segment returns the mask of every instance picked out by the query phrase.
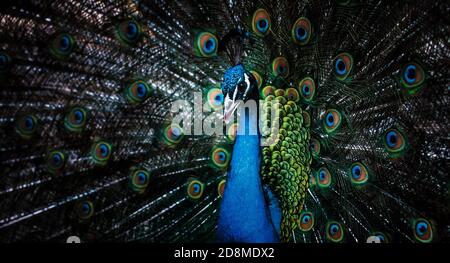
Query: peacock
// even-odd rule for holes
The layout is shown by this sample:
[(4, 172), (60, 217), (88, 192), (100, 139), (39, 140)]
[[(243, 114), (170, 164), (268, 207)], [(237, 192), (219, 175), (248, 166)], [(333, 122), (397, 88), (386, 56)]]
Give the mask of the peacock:
[(3, 4), (0, 14), (0, 242), (66, 242), (67, 237), (76, 236), (83, 242), (223, 242), (364, 243), (369, 240), (385, 243), (425, 243), (449, 241), (449, 111), (450, 95), (449, 3), (445, 1), (324, 0), (278, 1), (259, 0), (187, 1), (165, 0), (23, 0)]

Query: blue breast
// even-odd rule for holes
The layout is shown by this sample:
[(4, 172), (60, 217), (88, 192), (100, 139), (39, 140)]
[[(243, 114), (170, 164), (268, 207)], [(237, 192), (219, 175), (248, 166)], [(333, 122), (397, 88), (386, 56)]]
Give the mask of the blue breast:
[(238, 133), (234, 147), (226, 185), (220, 211), (217, 233), (218, 240), (224, 242), (278, 242), (279, 222), (281, 218), (281, 214), (277, 201), (270, 202), (273, 209), (271, 210), (265, 198), (262, 184), (260, 178), (261, 157), (260, 148), (260, 139), (258, 134), (254, 135), (250, 133), (257, 125), (256, 120), (256, 116), (246, 114), (245, 117), (240, 119)]

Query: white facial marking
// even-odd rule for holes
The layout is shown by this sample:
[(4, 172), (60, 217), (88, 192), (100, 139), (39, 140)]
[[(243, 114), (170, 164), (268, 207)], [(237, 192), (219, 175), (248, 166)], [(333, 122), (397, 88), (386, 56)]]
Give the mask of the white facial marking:
[(244, 98), (246, 97), (250, 89), (250, 80), (248, 75), (246, 74), (244, 74), (245, 80), (244, 78), (246, 85), (246, 89), (244, 94)]

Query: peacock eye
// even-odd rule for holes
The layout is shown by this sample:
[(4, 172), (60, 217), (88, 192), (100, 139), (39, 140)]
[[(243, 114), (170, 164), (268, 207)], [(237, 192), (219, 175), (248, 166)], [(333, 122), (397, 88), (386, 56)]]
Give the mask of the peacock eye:
[(219, 182), (217, 190), (218, 192), (219, 197), (223, 197), (225, 187), (226, 181), (227, 180), (223, 179)]
[(267, 35), (270, 30), (271, 24), (270, 16), (269, 15), (265, 9), (257, 9), (253, 15), (252, 22), (252, 29), (256, 34), (260, 36), (264, 36)]
[(170, 147), (172, 147), (179, 143), (183, 138), (184, 136), (184, 132), (182, 128), (182, 127), (177, 124), (170, 124), (163, 129), (161, 140), (164, 144)]
[(276, 89), (274, 92), (274, 96), (275, 96), (277, 101), (281, 101), (285, 102), (286, 101), (282, 98), (280, 98), (285, 96), (285, 90), (280, 88)]
[(314, 217), (312, 213), (308, 212), (302, 212), (302, 214), (300, 216), (300, 222), (299, 227), (302, 231), (306, 232), (310, 230), (311, 230), (314, 225)]
[(230, 159), (230, 155), (229, 151), (222, 147), (214, 147), (212, 151), (211, 152), (210, 161), (211, 159), (211, 166), (214, 166), (212, 167), (220, 169), (224, 169), (226, 168), (228, 164)]
[(34, 127), (34, 121), (32, 117), (27, 117), (25, 118), (24, 127), (28, 130), (32, 130)]
[(188, 184), (187, 191), (187, 193), (190, 198), (195, 200), (200, 198), (201, 197), (203, 193), (204, 185), (201, 181), (194, 179), (195, 180), (191, 180)]
[(431, 225), (429, 221), (425, 219), (422, 218), (420, 219), (415, 220), (414, 225), (414, 235), (417, 240), (424, 243), (428, 243), (432, 241), (433, 237), (433, 230)]
[(70, 48), (70, 41), (68, 37), (67, 36), (63, 36), (62, 38), (61, 36), (60, 42), (60, 46), (61, 50), (65, 51)]
[(404, 153), (406, 149), (407, 143), (406, 144), (406, 139), (402, 133), (397, 129), (395, 128), (391, 128), (386, 131), (384, 135), (384, 145), (386, 150), (391, 156), (392, 157), (397, 157)]
[(303, 17), (300, 17), (294, 24), (291, 31), (291, 35), (295, 43), (299, 45), (305, 45), (309, 42), (311, 34), (311, 26), (310, 22), (307, 18)]
[(329, 171), (326, 167), (323, 167), (319, 169), (317, 173), (317, 179), (319, 187), (324, 188), (329, 187), (331, 184), (331, 175)]
[(251, 75), (252, 74), (256, 81), (256, 85), (258, 89), (260, 89), (263, 81), (261, 76), (258, 72), (254, 71), (250, 71)]
[(37, 118), (33, 115), (24, 115), (26, 116), (19, 117), (16, 122), (15, 126), (15, 130), (21, 137), (25, 139), (29, 139), (37, 130)]
[(340, 126), (341, 122), (341, 115), (337, 110), (333, 109), (330, 109), (326, 111), (324, 121), (324, 126), (327, 133), (330, 133), (336, 130)]
[(413, 64), (409, 64), (404, 68), (403, 73), (403, 78), (406, 84), (407, 83), (409, 85), (415, 84), (418, 82), (423, 80), (423, 74), (422, 70), (419, 65)]
[(211, 38), (207, 40), (206, 40), (203, 45), (202, 48), (203, 46), (203, 51), (206, 53), (210, 53), (214, 51), (216, 47), (216, 41), (213, 41), (215, 40)]
[(334, 60), (334, 71), (335, 75), (338, 80), (344, 80), (347, 78), (351, 71), (353, 66), (353, 59), (351, 55), (347, 53), (340, 53)]
[(311, 91), (310, 93), (310, 87), (307, 85), (303, 85), (302, 88), (302, 92), (305, 93), (303, 94), (307, 96), (310, 95)]
[(194, 51), (197, 56), (202, 57), (212, 57), (216, 55), (217, 53), (218, 46), (218, 42), (217, 37), (213, 34), (209, 32), (202, 32), (196, 35), (196, 39), (194, 45)]
[(82, 121), (84, 117), (84, 115), (82, 111), (78, 110), (77, 109), (74, 113), (74, 121), (76, 124), (80, 124)]
[(417, 91), (418, 88), (424, 83), (425, 79), (425, 73), (422, 67), (417, 63), (412, 62), (407, 64), (403, 67), (401, 74), (401, 78), (400, 82), (405, 89), (413, 93)]
[(208, 105), (211, 109), (218, 110), (222, 108), (224, 100), (224, 95), (220, 89), (216, 88), (210, 88), (207, 93), (207, 101)]
[(310, 115), (307, 111), (303, 111), (302, 114), (303, 122), (307, 128), (310, 127), (311, 123), (311, 119)]
[(385, 234), (381, 232), (375, 232), (370, 236), (375, 236), (379, 238), (377, 239), (379, 239), (381, 243), (388, 243), (388, 240)]
[(226, 137), (229, 142), (234, 142), (236, 137), (237, 132), (237, 128), (238, 124), (237, 123), (233, 123), (233, 125), (232, 123), (228, 129), (227, 133), (227, 137)]
[(149, 183), (150, 174), (148, 170), (144, 168), (134, 168), (131, 170), (130, 179), (130, 183), (129, 185), (131, 189), (132, 190), (139, 193), (143, 193), (147, 187)]
[(274, 59), (272, 63), (272, 71), (273, 75), (277, 76), (286, 77), (289, 75), (289, 64), (286, 58), (282, 57), (278, 57)]
[(94, 206), (92, 202), (88, 201), (83, 201), (78, 204), (78, 208), (77, 209), (79, 218), (83, 220), (89, 219), (94, 213)]
[(265, 87), (261, 90), (261, 94), (260, 94), (262, 98), (262, 99), (266, 99), (269, 95), (274, 95), (275, 93), (275, 87), (271, 86), (267, 86)]
[(142, 30), (140, 24), (137, 22), (133, 20), (125, 20), (127, 21), (123, 21), (116, 26), (116, 36), (123, 44), (128, 45), (135, 44), (139, 39), (142, 34)]
[(53, 151), (49, 153), (47, 157), (47, 166), (50, 172), (56, 172), (62, 169), (65, 164), (65, 156), (62, 152), (58, 151)]
[(369, 178), (369, 176), (367, 168), (363, 163), (359, 162), (356, 162), (352, 164), (350, 168), (351, 178), (352, 183), (357, 184), (363, 184), (367, 182)]
[(312, 188), (316, 185), (316, 175), (315, 177), (314, 173), (311, 173), (309, 176), (309, 188), (313, 189)]
[(110, 143), (103, 141), (99, 141), (95, 143), (94, 144), (91, 151), (91, 156), (94, 163), (100, 165), (105, 165), (111, 157), (112, 147)]
[(75, 42), (72, 36), (68, 34), (62, 33), (64, 34), (59, 34), (55, 36), (52, 40), (50, 44), (50, 51), (54, 57), (62, 59), (66, 57), (71, 53), (74, 48), (75, 44)]
[(150, 96), (152, 92), (152, 88), (145, 82), (141, 80), (139, 80), (129, 84), (126, 88), (125, 93), (125, 97), (130, 104), (138, 104), (143, 102)]
[(128, 38), (135, 38), (137, 36), (138, 32), (138, 27), (136, 23), (132, 21), (131, 21), (127, 23), (126, 34)]
[(285, 97), (288, 101), (292, 101), (297, 102), (299, 101), (299, 95), (296, 89), (294, 88), (288, 88), (285, 93)]
[(317, 139), (311, 138), (310, 143), (310, 149), (312, 154), (314, 158), (318, 158), (318, 157), (320, 153), (320, 143)]
[(180, 137), (182, 133), (180, 128), (178, 127), (171, 127), (171, 131), (170, 134), (172, 138), (176, 140), (177, 139)]
[(74, 132), (78, 132), (82, 131), (86, 124), (87, 116), (87, 112), (84, 108), (78, 107), (72, 107), (66, 114), (64, 120), (64, 125), (67, 130)]
[(330, 222), (327, 224), (326, 231), (326, 235), (327, 239), (333, 242), (338, 242), (342, 241), (343, 237), (344, 236), (342, 227), (339, 223), (335, 222)]
[(316, 89), (314, 80), (312, 78), (306, 77), (308, 78), (304, 78), (299, 84), (299, 90), (301, 91), (301, 95), (304, 100), (308, 102), (313, 100), (312, 99), (314, 98)]

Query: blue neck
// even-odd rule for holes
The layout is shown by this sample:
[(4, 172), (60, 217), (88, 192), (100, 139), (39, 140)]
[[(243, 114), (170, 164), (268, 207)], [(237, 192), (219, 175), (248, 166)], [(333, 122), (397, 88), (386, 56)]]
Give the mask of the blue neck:
[(226, 186), (221, 205), (217, 233), (218, 240), (224, 242), (278, 242), (278, 236), (272, 222), (271, 213), (265, 199), (262, 184), (260, 178), (261, 157), (260, 146), (260, 137), (258, 132), (257, 119), (257, 114), (242, 114), (238, 126), (238, 132), (233, 150), (231, 164), (228, 172)]

